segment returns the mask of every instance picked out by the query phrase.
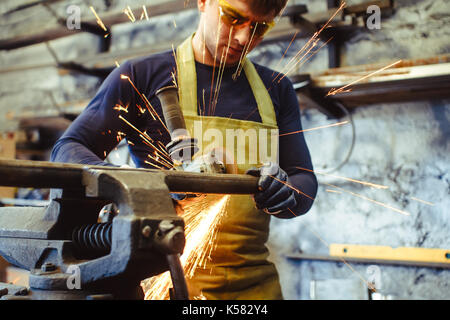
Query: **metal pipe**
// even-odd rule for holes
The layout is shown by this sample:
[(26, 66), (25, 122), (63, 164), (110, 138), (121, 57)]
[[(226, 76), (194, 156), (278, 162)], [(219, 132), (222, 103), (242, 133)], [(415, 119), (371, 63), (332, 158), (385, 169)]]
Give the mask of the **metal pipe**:
[(221, 194), (253, 194), (257, 192), (257, 184), (258, 178), (249, 175), (237, 174), (221, 174), (193, 173), (180, 171), (164, 170), (119, 168), (117, 167), (95, 166), (78, 164), (56, 163), (40, 161), (18, 160), (0, 160), (0, 186), (46, 188), (83, 188), (82, 176), (84, 170), (94, 169), (99, 170), (116, 170), (138, 172), (143, 175), (161, 174), (162, 173), (166, 176), (165, 181), (168, 187), (171, 192), (196, 193)]

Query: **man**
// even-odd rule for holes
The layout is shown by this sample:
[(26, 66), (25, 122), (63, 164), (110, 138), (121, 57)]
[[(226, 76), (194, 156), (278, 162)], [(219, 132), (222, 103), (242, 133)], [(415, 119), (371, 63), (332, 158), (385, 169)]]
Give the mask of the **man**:
[[(191, 296), (202, 295), (208, 299), (283, 299), (275, 265), (267, 261), (268, 251), (265, 245), (268, 236), (270, 217), (291, 218), (305, 213), (310, 209), (317, 191), (317, 182), (312, 170), (311, 158), (301, 131), (300, 115), (296, 95), (287, 76), (276, 82), (272, 70), (253, 63), (242, 57), (257, 46), (274, 23), (275, 18), (286, 4), (286, 0), (197, 0), (201, 19), (196, 33), (177, 48), (176, 55), (170, 51), (126, 62), (109, 75), (92, 101), (56, 144), (52, 154), (52, 161), (107, 165), (103, 160), (116, 145), (119, 138), (125, 136), (130, 146), (130, 152), (137, 167), (150, 168), (162, 165), (156, 153), (141, 136), (144, 131), (153, 141), (160, 141), (163, 146), (171, 139), (161, 122), (162, 116), (160, 104), (154, 92), (177, 81), (182, 111), (191, 136), (196, 122), (201, 122), (203, 131), (213, 128), (224, 133), (228, 130), (260, 130), (278, 129), (279, 164), (273, 162), (263, 165), (250, 160), (249, 154), (243, 163), (238, 163), (238, 172), (259, 176), (259, 192), (252, 198), (248, 196), (232, 196), (226, 208), (227, 213), (217, 235), (216, 246), (205, 269), (198, 268), (193, 278), (187, 280)], [(241, 145), (235, 146), (231, 153), (255, 149), (248, 141)], [(144, 106), (148, 104), (137, 91), (146, 96), (150, 105), (160, 117), (151, 116)], [(221, 74), (220, 87), (216, 86), (218, 73)], [(219, 72), (221, 63), (224, 63), (223, 73)]]

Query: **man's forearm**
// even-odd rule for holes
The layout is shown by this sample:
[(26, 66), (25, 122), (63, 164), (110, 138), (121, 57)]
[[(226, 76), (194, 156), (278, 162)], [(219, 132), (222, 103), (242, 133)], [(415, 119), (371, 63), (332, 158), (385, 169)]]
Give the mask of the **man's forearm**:
[(52, 151), (51, 157), (51, 161), (54, 162), (73, 163), (95, 165), (108, 166), (112, 166), (111, 164), (107, 163), (101, 159), (95, 154), (90, 150), (82, 144), (75, 141), (58, 141), (54, 147)]

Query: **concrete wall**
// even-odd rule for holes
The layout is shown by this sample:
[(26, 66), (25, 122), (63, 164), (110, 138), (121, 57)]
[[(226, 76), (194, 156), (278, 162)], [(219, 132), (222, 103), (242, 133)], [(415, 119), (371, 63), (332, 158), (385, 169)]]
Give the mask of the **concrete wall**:
[[(339, 179), (319, 175), (320, 186), (315, 205), (307, 215), (288, 221), (272, 219), (269, 246), (272, 251), (271, 259), (278, 265), (285, 299), (310, 299), (311, 280), (343, 279), (364, 287), (364, 280), (369, 279), (368, 265), (342, 263), (287, 260), (284, 256), (300, 252), (311, 254), (329, 254), (327, 244), (338, 243), (435, 248), (450, 248), (449, 231), (449, 150), (449, 137), (450, 101), (429, 100), (414, 103), (362, 106), (353, 113), (356, 136), (355, 147), (347, 163), (334, 174), (388, 186), (386, 190), (373, 189)], [(398, 9), (392, 17), (382, 21), (381, 30), (358, 32), (343, 48), (343, 65), (353, 65), (413, 58), (424, 58), (450, 52), (450, 8), (447, 0), (398, 0)], [(57, 108), (49, 97), (50, 92), (58, 105), (67, 101), (88, 99), (93, 96), (100, 82), (95, 78), (76, 74), (61, 74), (52, 66), (0, 74), (0, 131), (15, 130), (14, 117), (31, 110), (44, 114)], [(450, 299), (450, 274), (448, 270), (412, 267), (379, 266), (380, 276), (378, 286), (380, 292), (402, 299)], [(112, 31), (112, 52), (168, 41), (181, 40), (193, 31), (198, 20), (196, 11), (115, 26)], [(347, 125), (304, 133), (317, 171), (325, 171), (336, 167), (345, 157), (350, 147), (352, 136), (351, 126)], [(88, 34), (77, 34), (66, 38), (52, 41), (48, 43), (62, 60), (93, 55), (98, 51), (98, 38)], [(53, 63), (53, 59), (44, 43), (30, 47), (0, 53), (0, 67), (5, 68), (20, 64)], [(279, 61), (288, 44), (284, 42), (261, 47), (250, 55), (256, 61), (278, 69), (307, 41), (298, 39), (292, 46), (283, 62)], [(303, 128), (309, 128), (334, 123), (316, 110), (303, 110)], [(327, 50), (322, 50), (296, 72), (313, 72), (327, 69)], [(346, 190), (387, 204), (410, 214), (405, 215), (342, 191), (338, 193), (326, 191), (333, 188), (324, 183), (329, 183)], [(82, 1), (63, 1), (54, 7), (62, 16), (68, 4), (79, 4), (83, 9), (83, 17), (93, 17)], [(28, 25), (24, 18), (20, 23), (4, 20), (12, 25), (2, 29), (2, 35), (17, 28), (36, 27), (30, 16)], [(307, 4), (310, 12), (326, 10), (325, 0), (292, 1)], [(326, 297), (344, 297), (330, 285)], [(122, 8), (126, 1), (109, 1), (112, 8)], [(349, 289), (346, 298), (360, 297), (357, 289)], [(106, 8), (102, 0), (95, 3), (100, 15)], [(413, 200), (413, 197), (428, 201), (431, 205)], [(14, 1), (5, 1), (4, 5), (13, 6)], [(364, 1), (347, 1), (352, 4)]]
[[(292, 221), (272, 220), (270, 246), (280, 271), (284, 295), (288, 299), (310, 299), (310, 280), (343, 279), (359, 281), (362, 285), (371, 278), (369, 265), (287, 260), (284, 256), (297, 252), (328, 255), (328, 245), (332, 243), (360, 244), (399, 247), (403, 246), (450, 249), (449, 231), (450, 217), (449, 177), (450, 159), (450, 100), (431, 100), (409, 103), (362, 106), (353, 113), (356, 135), (355, 147), (348, 162), (338, 171), (332, 174), (389, 186), (386, 190), (375, 189), (321, 175), (317, 176), (321, 183), (315, 204), (308, 214)], [(344, 50), (343, 64), (354, 65), (401, 59), (425, 58), (450, 52), (449, 32), (450, 8), (447, 1), (398, 1), (399, 8), (391, 18), (382, 21), (381, 30), (359, 32), (347, 43)], [(379, 292), (397, 299), (450, 299), (450, 274), (449, 270), (379, 265)], [(351, 126), (342, 126), (304, 133), (317, 171), (326, 172), (341, 163), (350, 147), (352, 134)], [(316, 127), (333, 122), (315, 110), (305, 110), (302, 120), (304, 128)], [(387, 204), (408, 213), (408, 216), (331, 187), (327, 183)], [(313, 59), (302, 71), (316, 71), (320, 65), (325, 69), (328, 55), (324, 51)], [(339, 292), (328, 292), (328, 297), (339, 298)], [(324, 5), (319, 1), (310, 1), (311, 6)], [(429, 201), (432, 205), (420, 202), (412, 198)], [(338, 193), (326, 191), (330, 189), (342, 192)], [(359, 293), (355, 289), (354, 298)]]

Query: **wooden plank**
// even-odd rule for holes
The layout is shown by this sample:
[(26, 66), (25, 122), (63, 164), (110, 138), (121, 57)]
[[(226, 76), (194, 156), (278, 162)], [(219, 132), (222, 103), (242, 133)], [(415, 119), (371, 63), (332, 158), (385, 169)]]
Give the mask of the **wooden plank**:
[(398, 261), (421, 262), (431, 263), (448, 264), (450, 267), (450, 249), (427, 248), (411, 247), (404, 247), (394, 248), (387, 246), (364, 245), (350, 244), (330, 244), (329, 251), (330, 256), (342, 257), (343, 259), (350, 258)]
[[(15, 136), (13, 135), (2, 135), (4, 136), (0, 136), (0, 159), (15, 159), (16, 153), (16, 147)], [(14, 198), (15, 196), (15, 188), (4, 187), (0, 187), (0, 198)]]

